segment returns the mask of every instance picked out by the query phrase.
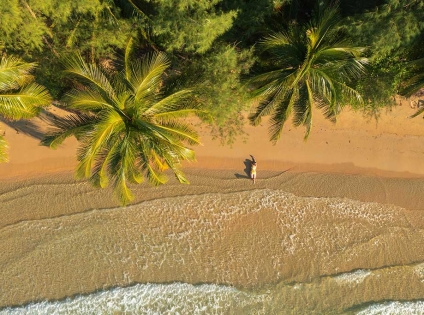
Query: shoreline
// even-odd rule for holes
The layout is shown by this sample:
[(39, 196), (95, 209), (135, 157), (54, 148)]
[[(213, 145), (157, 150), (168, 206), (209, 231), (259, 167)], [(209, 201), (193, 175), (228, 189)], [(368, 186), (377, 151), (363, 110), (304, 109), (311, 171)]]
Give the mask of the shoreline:
[[(26, 304), (34, 301), (57, 300), (113, 287), (123, 287), (136, 283), (208, 283), (230, 285), (243, 290), (282, 289), (295, 295), (297, 290), (284, 289), (285, 284), (293, 282), (313, 287), (310, 292), (320, 298), (320, 278), (327, 277), (322, 290), (334, 285), (332, 277), (359, 269), (369, 270), (389, 276), (393, 267), (399, 266), (401, 272), (412, 273), (408, 266), (422, 260), (424, 253), (422, 246), (424, 223), (423, 216), (424, 200), (410, 197), (419, 194), (424, 184), (424, 179), (386, 178), (358, 175), (262, 171), (262, 178), (254, 185), (242, 172), (235, 170), (186, 169), (192, 185), (182, 185), (172, 178), (167, 185), (153, 187), (146, 183), (133, 187), (137, 200), (122, 209), (112, 197), (110, 189), (99, 190), (82, 181), (75, 181), (70, 172), (15, 182), (0, 186), (1, 220), (0, 231), (1, 249), (4, 254), (0, 261), (5, 289), (0, 298), (0, 307)], [(371, 276), (382, 289), (386, 287), (379, 276)], [(376, 289), (376, 295), (385, 298), (391, 293)], [(362, 296), (364, 290), (357, 290), (358, 297)], [(308, 260), (317, 261), (314, 265), (309, 265)], [(415, 288), (423, 287), (420, 281)], [(400, 299), (410, 296), (400, 294)], [(356, 291), (348, 283), (346, 287)]]
[[(342, 112), (336, 125), (317, 115), (310, 138), (305, 142), (303, 138), (304, 132), (303, 128), (295, 128), (289, 124), (285, 128), (280, 141), (274, 145), (267, 140), (267, 121), (256, 127), (245, 125), (246, 139), (239, 138), (232, 146), (224, 146), (216, 139), (212, 139), (207, 127), (193, 123), (201, 138), (203, 145), (195, 147), (197, 162), (184, 162), (182, 168), (191, 182), (208, 181), (207, 176), (222, 176), (228, 179), (235, 178), (247, 178), (249, 174), (250, 157), (252, 153), (258, 162), (258, 180), (259, 186), (266, 173), (286, 173), (282, 180), (289, 178), (303, 178), (302, 190), (274, 182), (273, 187), (279, 187), (300, 196), (333, 197), (344, 197), (362, 201), (389, 203), (412, 209), (424, 209), (424, 205), (420, 200), (420, 186), (424, 188), (424, 165), (424, 150), (422, 146), (424, 136), (422, 119), (405, 119), (415, 111), (406, 105), (396, 106), (382, 114), (377, 126), (369, 122), (360, 113), (352, 111)], [(10, 148), (10, 162), (0, 164), (0, 181), (9, 185), (18, 182), (43, 180), (47, 178), (72, 178), (77, 162), (75, 157), (78, 143), (74, 138), (67, 139), (61, 147), (55, 150), (39, 145), (39, 135), (48, 129), (45, 116), (41, 116), (29, 122), (18, 122), (4, 126)], [(48, 110), (55, 115), (63, 115), (63, 110), (53, 107)], [(356, 184), (367, 182), (369, 192)], [(247, 190), (253, 189), (248, 180), (245, 184)], [(183, 193), (191, 189), (187, 188), (179, 190)], [(104, 195), (110, 198), (110, 193), (103, 191)], [(148, 185), (141, 189), (147, 193)]]
[[(424, 179), (422, 119), (403, 121), (394, 126), (393, 119), (408, 114), (409, 108), (399, 107), (381, 121), (383, 130), (375, 129), (356, 113), (346, 113), (344, 122), (336, 125), (317, 119), (314, 132), (308, 142), (303, 142), (303, 128), (288, 130), (275, 147), (267, 139), (266, 126), (259, 127), (245, 126), (250, 138), (245, 142), (238, 141), (231, 147), (221, 145), (210, 137), (206, 128), (198, 128), (204, 145), (196, 148), (197, 163), (184, 163), (183, 168), (191, 184), (181, 185), (171, 173), (168, 184), (156, 187), (147, 183), (131, 186), (136, 199), (126, 207), (120, 207), (111, 188), (97, 189), (84, 180), (78, 181), (73, 176), (77, 143), (75, 139), (68, 139), (61, 149), (55, 150), (39, 146), (37, 138), (7, 130), (11, 162), (0, 166), (0, 239), (3, 292), (0, 296), (0, 306), (25, 304), (31, 301), (54, 300), (116, 286), (126, 286), (132, 283), (167, 283), (171, 282), (228, 284), (241, 288), (258, 288), (271, 287), (282, 300), (286, 293), (302, 305), (303, 291), (284, 287), (285, 283), (296, 282), (311, 288), (311, 280), (318, 279), (310, 291), (315, 300), (339, 306), (340, 296), (328, 297), (323, 292), (336, 292), (340, 287), (330, 278), (321, 283), (322, 276), (331, 276), (360, 269), (373, 270), (368, 277), (376, 287), (363, 299), (364, 288), (370, 288), (366, 279), (363, 287), (345, 285), (346, 297), (355, 296), (361, 301), (383, 300), (393, 296), (390, 288), (399, 285), (398, 278), (409, 279), (413, 289), (396, 295), (400, 299), (421, 298), (423, 283), (411, 265), (423, 260), (424, 202), (423, 194)], [(258, 179), (254, 185), (249, 178), (250, 153), (258, 160)], [(400, 274), (411, 278), (391, 277), (392, 268), (398, 266)], [(354, 300), (347, 298), (346, 307)]]
[[(184, 171), (190, 183), (189, 185), (180, 184), (171, 173), (167, 173), (169, 180), (167, 184), (156, 187), (147, 182), (131, 186), (135, 196), (135, 200), (126, 206), (132, 206), (141, 202), (175, 197), (224, 192), (241, 192), (262, 189), (280, 190), (301, 197), (324, 198), (344, 198), (356, 201), (392, 205), (412, 211), (419, 211), (424, 210), (424, 198), (419, 198), (424, 182), (424, 178), (416, 174), (390, 172), (378, 170), (366, 170), (354, 168), (347, 168), (343, 165), (338, 168), (334, 166), (310, 165), (301, 165), (293, 166), (285, 163), (283, 169), (268, 168), (262, 169), (255, 185), (248, 176), (247, 169), (236, 168), (224, 163), (225, 168), (220, 169), (212, 168), (185, 167)], [(0, 195), (21, 187), (28, 187), (33, 185), (64, 184), (81, 186), (83, 191), (92, 194), (103, 201), (92, 204), (92, 208), (100, 209), (105, 208), (119, 208), (120, 206), (111, 188), (102, 189), (94, 187), (86, 180), (76, 180), (71, 170), (62, 170), (43, 174), (36, 173), (16, 176), (2, 179), (4, 189), (0, 189)], [(84, 210), (82, 208), (71, 213), (77, 213)]]

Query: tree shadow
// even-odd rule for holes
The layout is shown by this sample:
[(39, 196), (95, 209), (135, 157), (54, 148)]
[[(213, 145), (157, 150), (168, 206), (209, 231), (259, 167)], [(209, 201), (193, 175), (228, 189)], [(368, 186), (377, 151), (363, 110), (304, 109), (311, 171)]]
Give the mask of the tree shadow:
[(43, 109), (40, 114), (36, 117), (30, 120), (23, 120), (15, 121), (7, 120), (3, 118), (0, 118), (0, 122), (8, 126), (17, 132), (15, 133), (24, 134), (36, 139), (41, 140), (45, 137), (45, 133), (40, 127), (40, 120), (50, 126), (53, 126), (55, 121), (62, 119), (61, 117), (54, 115), (54, 114)]
[(250, 171), (252, 163), (252, 161), (248, 159), (247, 159), (243, 162), (245, 166), (244, 171), (244, 173), (247, 175), (236, 173), (234, 174), (236, 178), (241, 178), (250, 179)]
[(21, 133), (30, 136), (39, 140), (41, 140), (44, 136), (43, 132), (41, 131), (39, 126), (35, 123), (34, 122), (29, 120), (11, 121), (0, 118), (0, 122), (8, 126), (16, 131), (16, 133)]

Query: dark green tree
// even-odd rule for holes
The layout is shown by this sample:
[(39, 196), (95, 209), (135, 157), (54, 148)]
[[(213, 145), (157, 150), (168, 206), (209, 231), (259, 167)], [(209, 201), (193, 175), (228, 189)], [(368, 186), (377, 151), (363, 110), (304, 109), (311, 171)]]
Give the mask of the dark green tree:
[(378, 60), (399, 54), (405, 54), (401, 48), (410, 47), (418, 40), (424, 29), (424, 1), (418, 0), (386, 0), (384, 5), (378, 6), (373, 10), (363, 14), (350, 17), (350, 23), (347, 23), (350, 33), (357, 42), (368, 47), (372, 51), (371, 60)]
[(7, 2), (0, 6), (0, 36), (5, 44), (5, 48), (9, 51), (20, 54), (32, 55), (49, 49), (56, 57), (68, 51), (72, 52), (76, 50), (90, 54), (95, 57), (102, 56), (108, 53), (112, 53), (116, 47), (124, 48), (130, 34), (133, 30), (132, 21), (120, 18), (120, 11), (112, 0), (95, 0), (89, 1), (81, 0), (69, 1), (47, 0), (4, 0)]
[[(424, 58), (420, 58), (409, 63), (407, 65), (408, 68), (403, 82), (401, 86), (400, 94), (406, 97), (409, 97), (418, 92), (424, 88)], [(415, 117), (423, 113), (424, 113), (424, 106), (419, 106), (417, 112), (411, 117)], [(419, 105), (424, 105), (420, 103)]]
[(218, 5), (222, 0), (151, 0), (154, 7), (154, 14), (150, 16), (152, 22), (153, 34), (162, 45), (165, 50), (169, 52), (174, 51), (183, 51), (199, 53), (203, 53), (210, 49), (215, 40), (232, 26), (233, 20), (236, 16), (236, 11), (222, 12)]

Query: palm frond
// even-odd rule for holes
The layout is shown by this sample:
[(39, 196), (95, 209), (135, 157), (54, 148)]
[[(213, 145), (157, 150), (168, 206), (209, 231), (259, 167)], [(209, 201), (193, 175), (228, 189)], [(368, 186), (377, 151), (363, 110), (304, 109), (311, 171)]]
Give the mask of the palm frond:
[(109, 163), (113, 176), (115, 193), (123, 206), (134, 198), (128, 186), (128, 182), (139, 183), (143, 180), (142, 174), (138, 170), (136, 165), (137, 153), (137, 145), (131, 140), (132, 136), (129, 132), (123, 140), (117, 145), (115, 152), (111, 156), (110, 163)]
[(134, 67), (134, 69), (131, 82), (134, 87), (135, 101), (143, 98), (151, 93), (158, 92), (159, 84), (161, 81), (161, 77), (164, 72), (169, 66), (170, 62), (166, 55), (162, 53), (153, 53), (145, 57), (141, 67), (141, 71)]
[(292, 89), (285, 99), (276, 107), (271, 117), (270, 121), (269, 132), (270, 136), (270, 140), (275, 144), (279, 139), (285, 123), (289, 117), (297, 100), (298, 96), (298, 89)]
[(6, 118), (14, 120), (29, 118), (33, 117), (38, 114), (41, 109), (41, 107), (46, 106), (51, 104), (52, 99), (47, 90), (42, 86), (35, 83), (32, 83), (26, 86), (25, 86), (19, 91), (11, 93), (4, 94), (0, 94), (0, 114)]
[(154, 156), (152, 154), (155, 150), (159, 149), (159, 156), (160, 154), (160, 146), (154, 145), (150, 142), (138, 141), (138, 145), (139, 149), (138, 151), (138, 155), (140, 159), (140, 165), (142, 169), (145, 173), (147, 178), (150, 183), (156, 186), (166, 183), (168, 179), (165, 175), (160, 172), (156, 171), (152, 166), (155, 162)]
[(362, 61), (361, 64), (362, 65), (366, 64), (368, 60), (359, 56), (364, 52), (364, 48), (360, 47), (337, 46), (335, 45), (333, 46), (318, 50), (315, 56), (314, 64), (325, 64), (330, 63), (335, 61), (350, 60), (354, 60), (358, 59)]
[(191, 90), (181, 90), (170, 95), (153, 104), (146, 110), (144, 112), (145, 115), (153, 115), (157, 116), (161, 114), (165, 115), (170, 112), (174, 112), (174, 113), (178, 112), (182, 108), (190, 108), (191, 104), (187, 102), (182, 102), (185, 100), (191, 95)]
[(279, 107), (282, 101), (283, 103), (286, 96), (290, 89), (286, 89), (284, 85), (268, 85), (269, 87), (266, 92), (267, 94), (264, 93), (262, 98), (259, 104), (256, 108), (256, 111), (250, 114), (248, 118), (252, 124), (256, 126), (260, 124), (262, 117), (267, 116), (273, 112), (278, 105)]
[(104, 97), (95, 90), (87, 90), (83, 91), (77, 90), (72, 90), (66, 94), (64, 100), (67, 104), (67, 108), (85, 111), (98, 111), (107, 108), (112, 109), (113, 107), (108, 101), (104, 99)]
[(76, 136), (74, 137), (79, 138), (88, 132), (98, 120), (95, 116), (87, 114), (80, 113), (76, 113), (54, 121), (54, 128), (50, 129), (45, 137), (41, 142), (42, 145), (48, 146), (55, 149), (67, 138), (71, 136)]
[(400, 90), (400, 94), (407, 97), (411, 96), (417, 92), (424, 87), (424, 58), (421, 58), (408, 63), (407, 66), (408, 68), (405, 80), (404, 81)]
[(419, 74), (407, 79), (403, 82), (403, 86), (401, 89), (400, 94), (406, 97), (409, 97), (416, 93), (421, 89), (424, 87), (424, 72), (421, 74)]
[(6, 141), (2, 135), (0, 135), (0, 163), (8, 162), (9, 161), (8, 156), (7, 149), (8, 151), (8, 145)]
[(175, 176), (178, 180), (180, 183), (185, 184), (190, 184), (190, 183), (183, 172), (181, 170), (179, 167), (181, 166), (171, 159), (169, 157), (165, 156), (165, 159), (167, 163), (172, 170)]
[(336, 85), (338, 90), (339, 88), (340, 92), (340, 93), (347, 97), (349, 99), (360, 103), (363, 104), (363, 99), (360, 93), (354, 89), (342, 82), (337, 82)]
[(338, 10), (337, 6), (331, 6), (323, 10), (321, 14), (316, 15), (316, 20), (312, 22), (311, 26), (309, 30), (308, 38), (310, 39), (311, 45), (314, 49), (321, 45), (324, 42), (332, 38), (333, 33), (336, 32), (336, 27), (340, 20), (338, 14)]
[(125, 125), (120, 115), (114, 111), (104, 111), (98, 117), (98, 121), (86, 134), (82, 140), (86, 145), (80, 148), (78, 152), (78, 158), (79, 162), (76, 174), (77, 178), (89, 178), (91, 175), (92, 167), (98, 152), (107, 147), (108, 142), (114, 133), (116, 134), (125, 129)]
[(424, 107), (422, 108), (417, 110), (414, 114), (409, 117), (412, 118), (413, 118), (423, 113), (424, 113)]
[(290, 78), (294, 76), (296, 72), (296, 69), (277, 69), (279, 70), (268, 71), (264, 73), (255, 76), (249, 79), (248, 84), (255, 88), (255, 89), (252, 93), (254, 96), (261, 95), (269, 88), (276, 85), (288, 84), (284, 82), (290, 82)]
[(304, 140), (308, 139), (312, 126), (312, 115), (313, 111), (312, 110), (314, 103), (314, 93), (312, 89), (308, 80), (306, 80), (304, 85), (299, 89), (299, 96), (294, 105), (294, 118), (293, 116), (294, 125), (296, 126), (305, 125), (306, 129)]
[(188, 108), (184, 109), (178, 109), (173, 111), (169, 111), (157, 114), (153, 117), (155, 120), (159, 120), (163, 122), (165, 122), (169, 120), (174, 120), (174, 119), (187, 117), (191, 115), (196, 115), (198, 116), (204, 114), (208, 114), (207, 112), (202, 110), (191, 108)]
[(336, 97), (337, 93), (336, 92), (336, 88), (334, 82), (333, 77), (325, 71), (327, 69), (312, 69), (309, 74), (310, 80), (310, 87), (315, 94), (321, 96), (325, 103), (332, 103)]
[(173, 139), (170, 137), (166, 140), (158, 138), (150, 139), (149, 144), (152, 150), (156, 152), (161, 158), (168, 157), (172, 157), (174, 163), (178, 163), (183, 160), (190, 161), (195, 161), (195, 154), (194, 150), (187, 148), (182, 142), (177, 139)]
[(191, 145), (200, 144), (200, 140), (198, 135), (196, 131), (187, 124), (180, 121), (174, 120), (170, 121), (165, 122), (167, 123), (162, 122), (161, 124), (157, 126), (157, 128), (164, 130), (170, 135), (181, 141), (186, 141)]
[(318, 68), (325, 70), (332, 77), (338, 80), (342, 80), (347, 82), (360, 77), (366, 72), (366, 66), (368, 62), (368, 58), (352, 58), (345, 60), (334, 60)]
[(95, 160), (92, 170), (92, 174), (91, 175), (90, 180), (95, 187), (104, 188), (108, 186), (109, 182), (109, 178), (108, 165), (112, 156), (115, 152), (116, 146), (121, 142), (117, 141), (111, 147), (105, 148), (98, 153)]
[(260, 41), (260, 44), (263, 50), (269, 50), (277, 48), (291, 44), (291, 40), (290, 35), (284, 32), (278, 32), (280, 33), (275, 33), (267, 37)]
[(90, 84), (94, 87), (98, 89), (98, 91), (109, 103), (113, 104), (115, 99), (115, 91), (110, 82), (107, 76), (102, 72), (100, 68), (93, 64), (87, 64), (80, 54), (68, 58), (64, 61), (66, 68), (65, 72), (66, 72), (76, 76)]
[(133, 38), (131, 37), (128, 41), (128, 42), (125, 49), (124, 63), (125, 71), (125, 77), (128, 82), (130, 83), (132, 75), (131, 77), (130, 56), (132, 51), (133, 45)]
[(168, 177), (165, 175), (156, 171), (152, 168), (150, 164), (146, 164), (146, 176), (150, 183), (156, 186), (164, 184), (168, 181)]
[(25, 62), (19, 58), (11, 56), (7, 57), (3, 56), (0, 61), (0, 81), (3, 86), (0, 86), (0, 90), (18, 89), (20, 87), (33, 81), (33, 76), (29, 74), (36, 67), (36, 63), (31, 63)]

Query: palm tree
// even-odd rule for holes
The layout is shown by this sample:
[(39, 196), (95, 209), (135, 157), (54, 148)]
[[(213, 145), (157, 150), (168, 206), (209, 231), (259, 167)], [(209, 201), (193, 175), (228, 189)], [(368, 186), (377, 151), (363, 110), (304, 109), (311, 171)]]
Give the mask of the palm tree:
[(249, 118), (253, 125), (258, 125), (264, 116), (271, 115), (269, 129), (271, 141), (276, 143), (280, 137), (285, 122), (292, 114), (295, 127), (303, 124), (306, 128), (305, 140), (309, 135), (312, 125), (313, 104), (322, 110), (326, 118), (335, 121), (337, 115), (343, 107), (343, 103), (351, 99), (361, 100), (360, 94), (346, 84), (351, 79), (357, 77), (364, 72), (364, 66), (368, 60), (360, 57), (363, 48), (350, 46), (346, 41), (337, 27), (338, 19), (336, 8), (331, 8), (323, 11), (322, 15), (315, 21), (310, 22), (306, 27), (291, 28), (286, 32), (276, 33), (264, 39), (261, 43), (273, 70), (255, 76), (251, 81), (253, 98), (257, 100), (258, 104)]
[[(37, 115), (44, 106), (50, 105), (51, 98), (47, 90), (42, 86), (34, 82), (34, 78), (31, 74), (37, 64), (33, 63), (27, 63), (16, 57), (10, 57), (2, 56), (0, 63), (0, 116), (8, 120), (16, 120), (32, 118)], [(0, 135), (0, 162), (8, 162), (7, 147), (7, 143), (3, 136), (4, 135)]]
[[(402, 96), (409, 97), (416, 93), (421, 89), (424, 88), (424, 58), (420, 58), (410, 62), (407, 64), (408, 68), (407, 72), (407, 76), (405, 80), (402, 84), (400, 93)], [(416, 113), (415, 113), (410, 117), (415, 117), (419, 115), (424, 112), (424, 107), (418, 109)]]
[(105, 188), (111, 178), (115, 192), (123, 206), (132, 200), (133, 196), (128, 186), (129, 183), (141, 183), (146, 176), (151, 183), (156, 185), (165, 183), (168, 179), (162, 172), (169, 167), (181, 183), (189, 183), (180, 169), (181, 160), (195, 160), (194, 151), (185, 145), (199, 144), (198, 134), (186, 123), (179, 120), (198, 110), (189, 100), (190, 90), (181, 90), (169, 95), (161, 93), (163, 83), (162, 76), (171, 63), (163, 53), (156, 53), (146, 56), (141, 60), (130, 62), (131, 41), (127, 47), (124, 60), (124, 68), (121, 72), (108, 73), (100, 69), (97, 65), (86, 63), (80, 55), (67, 60), (67, 73), (75, 76), (78, 81), (85, 84), (83, 88), (72, 90), (66, 97), (67, 108), (77, 112), (56, 123), (56, 128), (45, 139), (42, 143), (56, 149), (66, 138), (73, 135), (80, 141), (77, 157), (79, 162), (76, 173), (77, 178), (89, 178), (94, 185)]

